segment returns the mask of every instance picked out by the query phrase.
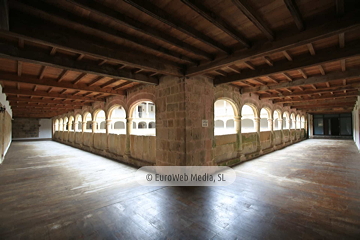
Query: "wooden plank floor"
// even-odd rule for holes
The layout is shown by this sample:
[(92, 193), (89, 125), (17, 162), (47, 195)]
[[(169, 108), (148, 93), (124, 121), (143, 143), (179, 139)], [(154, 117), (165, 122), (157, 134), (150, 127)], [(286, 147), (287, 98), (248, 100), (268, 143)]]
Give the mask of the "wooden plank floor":
[(224, 187), (147, 187), (138, 185), (131, 176), (137, 169), (74, 148), (51, 141), (33, 142), (14, 142), (0, 168), (0, 239), (247, 239), (360, 239), (360, 156), (353, 142), (348, 140), (319, 140), (307, 140), (284, 149), (236, 166), (237, 178), (234, 184)]

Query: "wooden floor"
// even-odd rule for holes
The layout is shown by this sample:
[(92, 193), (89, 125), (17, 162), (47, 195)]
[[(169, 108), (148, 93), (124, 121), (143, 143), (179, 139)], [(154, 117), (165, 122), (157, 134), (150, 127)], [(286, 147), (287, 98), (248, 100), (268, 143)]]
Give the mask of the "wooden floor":
[(0, 239), (204, 239), (360, 239), (360, 156), (353, 142), (349, 140), (318, 140), (305, 141), (237, 166), (237, 178), (234, 184), (224, 187), (148, 187), (137, 185), (132, 176), (136, 169), (86, 152), (51, 141), (33, 142), (14, 142), (0, 168)]

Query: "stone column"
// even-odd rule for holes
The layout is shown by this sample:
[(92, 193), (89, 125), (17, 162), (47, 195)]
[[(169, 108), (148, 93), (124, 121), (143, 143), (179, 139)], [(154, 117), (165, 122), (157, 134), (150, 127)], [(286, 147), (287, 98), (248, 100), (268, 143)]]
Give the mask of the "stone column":
[(125, 159), (128, 159), (129, 158), (131, 153), (130, 149), (131, 145), (130, 147), (131, 141), (130, 143), (131, 139), (130, 138), (132, 126), (133, 120), (132, 118), (127, 118), (126, 121), (126, 144), (125, 155)]
[(255, 129), (257, 133), (257, 151), (260, 153), (262, 153), (260, 139), (260, 118), (256, 118), (255, 116), (254, 121)]
[(273, 149), (274, 145), (274, 132), (273, 123), (273, 119), (268, 119), (268, 126), (270, 133), (271, 131), (270, 138), (270, 145)]
[(82, 124), (82, 132), (85, 132), (86, 130), (86, 121), (83, 121)]
[(72, 121), (69, 121), (68, 124), (68, 131), (70, 132), (72, 128), (72, 124), (73, 126)]
[(278, 121), (279, 127), (280, 125), (281, 137), (281, 143), (283, 143), (283, 119), (282, 118), (280, 119), (279, 117)]
[(92, 121), (92, 133), (95, 133), (97, 128), (97, 122), (96, 121)]
[(111, 132), (112, 128), (112, 126), (113, 120), (109, 119), (107, 119), (106, 122), (106, 134), (109, 134)]
[(237, 117), (235, 117), (235, 128), (237, 135), (237, 145), (238, 143), (237, 150), (237, 154), (240, 161), (245, 160), (245, 156), (242, 152), (242, 142), (241, 125), (241, 115)]

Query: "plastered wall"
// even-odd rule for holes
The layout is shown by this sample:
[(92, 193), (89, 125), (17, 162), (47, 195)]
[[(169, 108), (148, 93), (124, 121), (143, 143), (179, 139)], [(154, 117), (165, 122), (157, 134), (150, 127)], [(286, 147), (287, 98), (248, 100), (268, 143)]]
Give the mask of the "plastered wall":
[(0, 107), (4, 107), (7, 109), (3, 112), (0, 112), (0, 162), (1, 164), (4, 160), (8, 149), (9, 149), (12, 139), (12, 134), (11, 130), (12, 126), (12, 113), (11, 108), (8, 101), (6, 101), (6, 96), (3, 92), (2, 94), (2, 88), (0, 84)]

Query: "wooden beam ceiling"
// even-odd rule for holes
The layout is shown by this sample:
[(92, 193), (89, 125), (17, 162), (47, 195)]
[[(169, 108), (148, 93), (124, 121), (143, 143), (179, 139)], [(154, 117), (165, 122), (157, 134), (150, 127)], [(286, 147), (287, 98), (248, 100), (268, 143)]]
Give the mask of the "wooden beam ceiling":
[(51, 92), (36, 90), (38, 91), (23, 90), (19, 90), (15, 88), (5, 87), (4, 89), (3, 87), (3, 92), (7, 94), (17, 95), (24, 96), (32, 96), (45, 97), (49, 97), (59, 99), (64, 99), (77, 100), (93, 102), (98, 101), (102, 101), (106, 100), (103, 98), (99, 98), (87, 97), (75, 95), (66, 94), (62, 94)]
[(302, 32), (296, 34), (292, 34), (288, 36), (270, 43), (270, 42), (254, 44), (252, 48), (246, 51), (237, 52), (228, 57), (220, 58), (211, 62), (205, 63), (197, 67), (190, 67), (187, 71), (187, 76), (191, 76), (205, 73), (206, 72), (226, 67), (228, 65), (230, 65), (260, 57), (268, 56), (268, 55), (311, 43), (321, 39), (337, 35), (344, 32), (354, 30), (360, 28), (360, 14), (356, 12), (346, 15), (340, 20), (329, 21), (325, 24), (317, 26), (316, 25), (310, 26)]
[(196, 54), (196, 55), (200, 56), (205, 59), (212, 60), (214, 57), (210, 54), (182, 41), (181, 41), (174, 37), (158, 30), (149, 27), (145, 24), (135, 19), (120, 13), (108, 7), (94, 1), (80, 0), (73, 0), (73, 2), (79, 6), (92, 12), (97, 14), (97, 15), (109, 18), (115, 22), (146, 35), (162, 41), (164, 42), (182, 49), (190, 53)]
[(268, 39), (272, 41), (275, 39), (275, 35), (273, 32), (267, 25), (264, 21), (257, 13), (252, 7), (250, 3), (246, 0), (232, 0), (232, 1), (244, 14), (249, 20), (253, 22), (253, 23)]
[(295, 87), (299, 86), (310, 85), (320, 83), (325, 83), (331, 81), (347, 78), (353, 78), (355, 77), (360, 78), (360, 70), (358, 69), (349, 69), (348, 71), (344, 72), (338, 71), (329, 73), (323, 76), (313, 76), (306, 79), (302, 79), (294, 80), (290, 82), (286, 82), (275, 84), (271, 84), (264, 86), (259, 86), (251, 88), (243, 88), (241, 89), (241, 93), (247, 93), (272, 90), (282, 88)]
[(0, 0), (0, 29), (8, 31), (9, 29), (9, 14), (8, 1), (6, 0)]
[(273, 74), (277, 73), (281, 73), (292, 70), (297, 70), (302, 68), (314, 66), (330, 62), (342, 60), (350, 57), (360, 55), (360, 44), (357, 42), (347, 45), (346, 49), (341, 49), (335, 48), (330, 50), (328, 49), (319, 51), (315, 56), (310, 57), (307, 55), (303, 55), (299, 56), (296, 60), (290, 62), (286, 61), (279, 61), (274, 67), (268, 66), (263, 66), (261, 71), (244, 71), (240, 74), (235, 74), (224, 77), (219, 77), (215, 78), (214, 83), (216, 85), (232, 82), (244, 80), (251, 78), (259, 77)]
[(239, 42), (243, 45), (248, 48), (250, 47), (250, 43), (248, 39), (247, 39), (240, 33), (227, 24), (227, 23), (218, 16), (217, 17), (214, 13), (207, 9), (202, 5), (202, 1), (194, 0), (180, 0), (200, 15), (216, 26), (220, 29)]
[(100, 75), (113, 78), (118, 78), (126, 80), (131, 81), (141, 82), (149, 84), (158, 84), (158, 79), (139, 73), (140, 74), (135, 74), (130, 71), (124, 70), (120, 70), (115, 67), (111, 66), (98, 66), (97, 64), (79, 61), (67, 56), (57, 56), (55, 57), (41, 51), (29, 48), (23, 49), (0, 40), (0, 57), (2, 57), (19, 61), (27, 62), (60, 68), (65, 70), (69, 70)]
[(56, 87), (66, 89), (76, 90), (87, 91), (97, 93), (105, 93), (113, 95), (123, 95), (126, 93), (123, 91), (117, 91), (110, 89), (103, 89), (103, 87), (92, 87), (91, 85), (83, 84), (74, 84), (67, 82), (61, 82), (61, 84), (59, 80), (48, 78), (39, 79), (35, 77), (27, 75), (19, 76), (12, 74), (1, 72), (0, 73), (0, 79), (3, 81), (15, 82), (20, 83), (34, 84), (40, 86), (52, 87)]
[(184, 33), (199, 41), (208, 45), (224, 53), (230, 54), (232, 52), (229, 48), (218, 42), (217, 42), (204, 34), (181, 22), (174, 18), (169, 14), (160, 8), (153, 4), (147, 1), (137, 0), (123, 0), (127, 3), (131, 5), (144, 13), (145, 13), (161, 22), (170, 26), (175, 29)]

